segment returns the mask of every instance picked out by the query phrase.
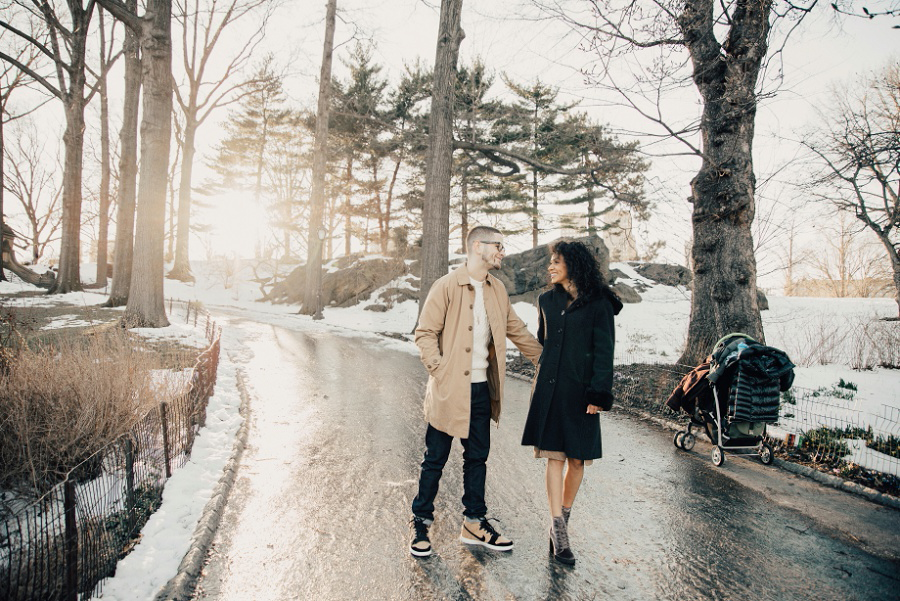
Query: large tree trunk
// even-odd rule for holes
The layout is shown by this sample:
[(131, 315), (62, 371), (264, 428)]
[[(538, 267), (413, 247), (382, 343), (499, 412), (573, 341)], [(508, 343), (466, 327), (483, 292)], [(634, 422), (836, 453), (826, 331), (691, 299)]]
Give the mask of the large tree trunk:
[(189, 257), (189, 247), (191, 208), (192, 170), (195, 151), (195, 138), (198, 125), (191, 115), (186, 115), (185, 123), (179, 192), (179, 199), (177, 220), (175, 254), (174, 264), (167, 277), (186, 282), (194, 282), (194, 277), (191, 272)]
[(893, 282), (895, 290), (895, 300), (898, 306), (898, 318), (900, 318), (900, 254), (898, 254), (898, 248), (892, 244), (890, 240), (885, 237), (880, 237), (881, 240), (885, 247), (891, 263), (892, 268)]
[[(63, 138), (65, 150), (63, 186), (63, 207), (60, 252), (57, 280), (49, 293), (67, 293), (81, 289), (80, 274), (80, 244), (84, 123), (84, 111), (85, 103), (83, 98), (84, 80), (83, 69), (72, 72), (81, 80), (81, 85), (72, 84), (72, 94), (66, 107), (66, 128)], [(76, 75), (80, 70), (81, 76)]]
[(171, 136), (172, 104), (172, 87), (171, 0), (151, 0), (147, 7), (147, 14), (152, 16), (152, 23), (145, 23), (141, 37), (142, 79), (144, 86), (143, 115), (141, 130), (141, 160), (132, 284), (124, 317), (126, 324), (147, 327), (164, 327), (169, 325), (165, 311), (163, 283), (166, 186)]
[(353, 164), (352, 158), (348, 158), (346, 167), (345, 188), (345, 194), (344, 233), (344, 255), (351, 255), (351, 249), (352, 235), (351, 233), (352, 219), (351, 213), (352, 209), (352, 192), (351, 188), (353, 176), (352, 170)]
[(300, 313), (308, 315), (320, 316), (320, 301), (322, 250), (322, 241), (318, 235), (323, 223), (323, 209), (325, 201), (325, 183), (328, 140), (328, 119), (331, 90), (331, 77), (335, 23), (336, 0), (328, 0), (326, 11), (326, 28), (321, 69), (314, 148), (308, 241), (308, 249), (306, 286), (303, 304)]
[[(105, 65), (104, 64), (99, 84), (101, 139), (101, 175), (99, 195), (99, 214), (96, 275), (95, 280), (96, 286), (105, 287), (107, 283), (108, 244), (109, 232), (110, 182), (110, 147), (108, 97)], [(101, 11), (100, 18), (100, 28), (104, 27)], [(101, 45), (101, 54), (105, 49), (105, 40)]]
[[(113, 274), (109, 298), (104, 305), (112, 307), (123, 306), (127, 304), (131, 284), (133, 255), (136, 195), (137, 155), (137, 129), (141, 82), (138, 36), (126, 26), (124, 47), (125, 67), (125, 79), (123, 119), (120, 137), (119, 188), (116, 223), (116, 231)], [(137, 0), (129, 0), (128, 4), (129, 10), (136, 11)]]
[(431, 113), (429, 119), (429, 136), (426, 157), (426, 168), (423, 221), (422, 273), (419, 302), (420, 313), (432, 284), (447, 273), (449, 261), (449, 213), (453, 142), (453, 113), (455, 73), (461, 43), (465, 35), (461, 27), (462, 0), (442, 0), (433, 81)]
[(687, 2), (678, 20), (693, 62), (694, 81), (703, 99), (701, 125), (703, 160), (701, 169), (691, 182), (694, 282), (688, 340), (680, 362), (689, 365), (700, 364), (718, 339), (728, 333), (741, 332), (763, 342), (763, 330), (757, 299), (755, 258), (751, 230), (755, 209), (755, 178), (752, 159), (752, 148), (757, 101), (755, 88), (762, 60), (766, 56), (771, 0), (748, 3), (734, 13), (726, 43), (719, 44), (714, 35), (712, 0)]
[[(4, 171), (5, 155), (5, 149), (3, 133), (4, 122), (3, 117), (4, 109), (3, 104), (0, 104), (0, 254), (3, 246), (2, 235), (3, 227), (5, 222), (4, 213), (4, 187), (1, 183), (5, 181)], [(0, 264), (0, 281), (8, 281), (2, 268), (2, 264)], [(10, 240), (10, 246), (12, 246), (12, 240)]]
[(532, 185), (532, 213), (531, 218), (532, 224), (532, 238), (533, 248), (537, 248), (538, 244), (539, 224), (539, 188), (538, 175), (536, 171), (532, 171), (532, 176), (533, 180)]

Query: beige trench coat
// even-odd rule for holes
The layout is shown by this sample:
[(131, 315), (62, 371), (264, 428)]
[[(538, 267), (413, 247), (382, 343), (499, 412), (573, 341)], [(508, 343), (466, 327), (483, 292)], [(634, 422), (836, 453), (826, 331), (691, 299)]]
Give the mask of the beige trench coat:
[[(415, 342), (419, 349), (422, 362), (430, 374), (427, 385), (424, 404), (425, 419), (433, 427), (454, 437), (467, 438), (469, 431), (473, 325), (473, 307), (475, 293), (465, 264), (434, 282), (425, 303), (415, 333)], [(537, 364), (543, 347), (528, 331), (526, 326), (513, 309), (504, 286), (500, 280), (488, 273), (484, 288), (484, 300), (492, 337), (489, 347), (487, 377), (491, 401), (491, 418), (498, 423), (505, 378), (506, 338), (510, 339), (528, 359)]]

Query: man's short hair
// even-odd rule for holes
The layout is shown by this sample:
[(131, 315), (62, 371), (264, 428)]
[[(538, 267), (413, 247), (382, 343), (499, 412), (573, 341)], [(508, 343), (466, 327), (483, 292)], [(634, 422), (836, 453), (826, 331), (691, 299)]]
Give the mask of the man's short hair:
[(487, 226), (477, 226), (468, 231), (466, 247), (468, 252), (471, 252), (473, 246), (476, 241), (485, 241), (485, 238), (494, 235), (502, 235), (501, 231), (493, 227)]

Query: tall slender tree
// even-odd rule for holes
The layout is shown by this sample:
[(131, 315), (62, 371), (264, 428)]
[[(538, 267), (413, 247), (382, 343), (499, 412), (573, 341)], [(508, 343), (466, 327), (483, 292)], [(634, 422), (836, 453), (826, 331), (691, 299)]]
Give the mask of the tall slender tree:
[[(127, 305), (131, 285), (134, 242), (134, 227), (136, 208), (138, 123), (141, 83), (141, 75), (140, 42), (137, 34), (131, 27), (125, 27), (123, 48), (124, 62), (124, 85), (122, 122), (120, 133), (119, 180), (116, 216), (116, 231), (113, 273), (109, 296), (104, 306), (115, 307)], [(129, 13), (137, 14), (137, 0), (125, 0), (125, 8)]]
[[(197, 132), (206, 120), (219, 109), (237, 101), (252, 90), (253, 82), (239, 76), (263, 36), (268, 17), (279, 2), (271, 0), (230, 0), (223, 3), (216, 0), (176, 0), (174, 16), (181, 29), (181, 46), (184, 74), (184, 82), (174, 87), (175, 96), (184, 118), (178, 208), (178, 221), (174, 264), (167, 277), (184, 281), (193, 281), (189, 257), (192, 181)], [(228, 36), (237, 26), (246, 25), (235, 43), (228, 43)], [(258, 22), (250, 22), (255, 15), (259, 18)]]
[(450, 188), (452, 172), (453, 134), (453, 110), (455, 90), (456, 68), (460, 46), (465, 35), (461, 27), (462, 0), (442, 0), (441, 6), (432, 89), (432, 103), (429, 121), (423, 217), (422, 272), (419, 303), (420, 312), (429, 291), (435, 281), (447, 273), (449, 261), (449, 218)]
[(104, 17), (104, 11), (98, 10), (98, 18), (100, 42), (99, 47), (99, 59), (98, 92), (100, 107), (100, 167), (101, 173), (99, 195), (97, 251), (95, 285), (104, 288), (107, 283), (108, 247), (110, 215), (111, 145), (109, 127), (110, 120), (108, 86), (107, 78), (109, 69), (118, 57), (114, 35), (115, 30), (112, 26), (108, 33)]
[[(96, 85), (88, 87), (86, 68), (88, 35), (95, 6), (95, 0), (71, 0), (65, 3), (66, 13), (59, 9), (56, 2), (16, 0), (0, 21), (0, 27), (17, 36), (48, 58), (53, 67), (53, 75), (39, 73), (5, 51), (0, 51), (0, 59), (19, 68), (63, 104), (66, 124), (63, 140), (65, 152), (63, 183), (63, 221), (58, 276), (50, 292), (64, 293), (80, 289), (80, 261), (83, 153), (85, 122), (84, 114), (86, 106), (97, 89)], [(9, 21), (20, 17), (38, 20), (39, 31), (33, 34)]]
[(336, 0), (327, 0), (325, 24), (325, 37), (323, 47), (323, 56), (321, 65), (313, 160), (310, 212), (308, 232), (307, 275), (305, 285), (304, 300), (300, 313), (319, 317), (321, 313), (320, 300), (323, 239), (319, 235), (324, 222), (326, 164), (328, 153), (328, 127), (336, 13)]
[(140, 184), (137, 207), (137, 218), (132, 281), (124, 318), (127, 324), (148, 327), (163, 327), (169, 324), (165, 310), (163, 287), (165, 209), (166, 203), (166, 179), (169, 157), (172, 122), (172, 83), (171, 0), (148, 0), (145, 14), (141, 16), (132, 11), (120, 0), (98, 0), (102, 6), (136, 33), (140, 41), (142, 61), (142, 81), (144, 85), (144, 98), (141, 131), (141, 149)]
[[(5, 177), (4, 173), (6, 156), (6, 142), (4, 136), (4, 129), (7, 124), (38, 109), (36, 107), (21, 113), (14, 114), (10, 112), (10, 102), (13, 92), (27, 83), (29, 79), (25, 72), (11, 63), (3, 61), (0, 65), (0, 232), (5, 224), (4, 199)], [(30, 45), (13, 51), (16, 61), (32, 69), (34, 62), (39, 59), (37, 49)], [(7, 280), (3, 271), (0, 267), (0, 281)]]

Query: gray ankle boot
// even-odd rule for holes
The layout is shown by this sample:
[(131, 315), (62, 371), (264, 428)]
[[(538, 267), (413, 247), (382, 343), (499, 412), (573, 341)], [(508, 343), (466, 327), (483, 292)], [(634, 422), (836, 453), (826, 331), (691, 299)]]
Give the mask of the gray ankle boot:
[(566, 523), (566, 525), (568, 525), (572, 509), (573, 508), (569, 507), (562, 506), (562, 511), (563, 517)]
[(555, 559), (561, 563), (571, 566), (575, 564), (575, 557), (570, 548), (565, 518), (561, 516), (552, 518), (552, 525), (550, 531), (550, 549)]

